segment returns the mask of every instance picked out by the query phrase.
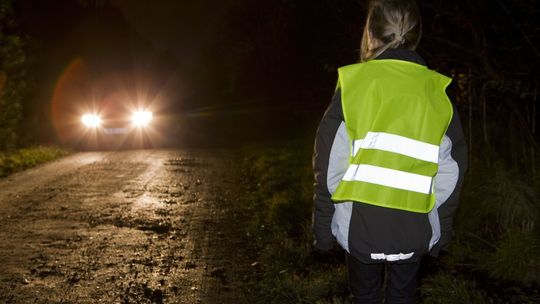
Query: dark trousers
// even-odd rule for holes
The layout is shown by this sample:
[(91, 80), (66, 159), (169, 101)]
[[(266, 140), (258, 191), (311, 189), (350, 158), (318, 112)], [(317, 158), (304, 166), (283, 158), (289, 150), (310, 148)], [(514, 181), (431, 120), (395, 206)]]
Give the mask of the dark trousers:
[(378, 304), (382, 303), (382, 298), (381, 289), (383, 280), (385, 265), (386, 267), (386, 277), (385, 304), (407, 304), (414, 303), (418, 271), (420, 267), (420, 261), (402, 264), (389, 263), (367, 264), (361, 262), (349, 254), (347, 254), (347, 261), (349, 288), (353, 296), (353, 304)]

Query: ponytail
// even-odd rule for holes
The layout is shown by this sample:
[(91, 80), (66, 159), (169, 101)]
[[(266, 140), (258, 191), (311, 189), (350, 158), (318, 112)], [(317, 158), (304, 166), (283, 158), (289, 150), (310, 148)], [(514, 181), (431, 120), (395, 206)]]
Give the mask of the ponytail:
[(421, 35), (421, 19), (419, 10), (414, 0), (373, 0), (370, 4), (369, 10), (362, 38), (360, 50), (360, 60), (364, 62), (375, 58), (388, 49), (403, 47), (411, 50), (415, 50), (419, 42)]

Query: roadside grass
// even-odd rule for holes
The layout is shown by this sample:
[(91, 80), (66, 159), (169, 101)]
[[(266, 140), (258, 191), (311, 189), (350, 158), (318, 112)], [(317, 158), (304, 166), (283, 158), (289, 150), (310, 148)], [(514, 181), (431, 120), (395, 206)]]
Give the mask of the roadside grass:
[(252, 290), (250, 303), (308, 303), (331, 304), (347, 303), (348, 296), (343, 252), (336, 251), (327, 256), (318, 255), (311, 250), (313, 239), (311, 232), (312, 190), (311, 145), (304, 142), (287, 142), (273, 148), (252, 146), (244, 149), (243, 173), (249, 195), (243, 207), (247, 214), (246, 233), (251, 244), (254, 263), (254, 269), (249, 278), (255, 286)]
[[(540, 231), (539, 227), (540, 209), (540, 184), (537, 179), (527, 177), (506, 165), (495, 157), (484, 157), (472, 160), (474, 165), (467, 174), (455, 223), (455, 236), (448, 252), (437, 259), (427, 260), (419, 279), (418, 295), (420, 303), (478, 303), (540, 303)], [(242, 207), (246, 215), (245, 232), (249, 240), (253, 271), (247, 276), (252, 296), (249, 303), (312, 303), (331, 304), (348, 303), (349, 296), (346, 283), (346, 272), (343, 252), (336, 251), (328, 256), (319, 256), (311, 251), (312, 237), (310, 227), (311, 223), (313, 179), (311, 165), (312, 143), (302, 142), (285, 142), (272, 148), (252, 146), (244, 149), (243, 176), (248, 189), (248, 195)]]
[(441, 273), (425, 280), (421, 286), (420, 291), (422, 298), (422, 303), (429, 304), (458, 304), (456, 303), (486, 304), (493, 303), (484, 291), (478, 288), (474, 281), (455, 275)]
[(0, 177), (5, 177), (16, 172), (24, 170), (56, 159), (68, 155), (70, 151), (57, 147), (49, 146), (39, 146), (20, 149), (13, 152), (0, 152)]

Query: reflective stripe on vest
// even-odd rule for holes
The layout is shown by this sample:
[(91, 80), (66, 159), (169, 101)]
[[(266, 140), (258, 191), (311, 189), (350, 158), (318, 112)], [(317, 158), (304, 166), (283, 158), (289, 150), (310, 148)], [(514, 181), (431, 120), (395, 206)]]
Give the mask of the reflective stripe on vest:
[(348, 169), (332, 197), (335, 202), (346, 201), (353, 201), (371, 204), (383, 207), (426, 213), (432, 209), (435, 202), (433, 182), (438, 169), (439, 146), (451, 120), (452, 108), (445, 91), (451, 79), (421, 65), (399, 60), (374, 60), (364, 63), (352, 65), (339, 69), (339, 80), (345, 123), (351, 144), (351, 153)]
[(344, 181), (360, 181), (399, 189), (417, 192), (427, 194), (431, 193), (432, 177), (402, 171), (369, 165), (359, 165), (351, 164), (343, 178)]
[(353, 141), (352, 157), (353, 157), (358, 153), (359, 149), (374, 149), (397, 153), (433, 163), (438, 163), (439, 146), (427, 143), (401, 136), (382, 132), (368, 132), (365, 138), (363, 139)]

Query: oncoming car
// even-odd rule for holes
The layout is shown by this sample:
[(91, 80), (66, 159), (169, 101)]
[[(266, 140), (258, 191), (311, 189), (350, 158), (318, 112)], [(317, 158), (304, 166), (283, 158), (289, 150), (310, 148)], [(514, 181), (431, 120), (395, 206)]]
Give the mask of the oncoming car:
[(177, 139), (176, 133), (178, 128), (178, 102), (176, 86), (167, 86), (165, 81), (146, 76), (141, 72), (134, 73), (131, 69), (119, 69), (112, 72), (97, 72), (86, 65), (84, 60), (76, 59), (69, 65), (58, 79), (52, 96), (50, 117), (54, 128), (57, 142), (75, 149), (94, 150), (106, 150), (128, 148), (147, 148), (171, 146)]
[(175, 138), (174, 134), (177, 117), (172, 109), (162, 100), (147, 102), (137, 102), (123, 94), (111, 94), (104, 97), (94, 99), (88, 102), (74, 102), (63, 108), (57, 107), (53, 117), (59, 142), (75, 149), (90, 150), (104, 150), (149, 148), (170, 146)]
[(157, 130), (157, 126), (153, 112), (144, 108), (142, 109), (130, 110), (107, 107), (98, 111), (92, 111), (83, 113), (80, 118), (80, 128), (82, 132), (78, 132), (80, 137), (78, 147), (86, 149), (104, 149), (127, 148), (145, 148), (152, 147), (159, 137)]
[(75, 136), (77, 148), (88, 150), (105, 150), (125, 148), (151, 148), (160, 144), (163, 140), (164, 133), (163, 126), (163, 118), (155, 115), (153, 111), (146, 107), (129, 106), (131, 103), (113, 102), (111, 103), (100, 103), (100, 107), (93, 106), (91, 110), (80, 110), (77, 126), (73, 126), (77, 131)]

